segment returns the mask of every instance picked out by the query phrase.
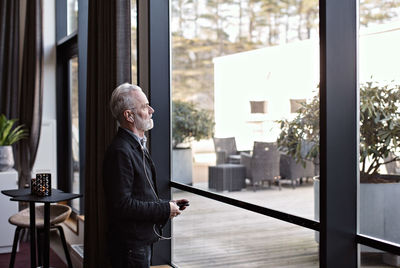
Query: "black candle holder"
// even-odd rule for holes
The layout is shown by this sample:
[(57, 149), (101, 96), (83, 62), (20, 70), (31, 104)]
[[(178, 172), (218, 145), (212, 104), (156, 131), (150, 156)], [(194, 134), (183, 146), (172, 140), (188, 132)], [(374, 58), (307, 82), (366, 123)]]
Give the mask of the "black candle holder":
[(37, 175), (36, 173), (36, 178), (32, 178), (31, 181), (31, 193), (38, 196), (51, 196), (51, 174), (49, 173), (38, 173)]

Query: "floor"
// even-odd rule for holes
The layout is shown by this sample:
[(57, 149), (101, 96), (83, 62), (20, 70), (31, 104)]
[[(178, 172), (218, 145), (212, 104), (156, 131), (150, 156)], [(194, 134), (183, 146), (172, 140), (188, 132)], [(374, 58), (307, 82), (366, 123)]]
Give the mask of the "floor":
[[(22, 242), (20, 245), (19, 250), (16, 255), (14, 268), (23, 268), (30, 267), (30, 247), (29, 242)], [(67, 265), (63, 263), (61, 259), (52, 251), (54, 250), (50, 250), (50, 266), (52, 267), (61, 268), (65, 268), (68, 266)], [(11, 257), (11, 253), (6, 253), (8, 254), (0, 254), (0, 268), (2, 268), (9, 267), (10, 257)]]
[[(182, 214), (173, 220), (173, 263), (178, 267), (307, 267), (319, 267), (318, 244), (315, 239), (314, 231), (268, 217), (175, 189), (172, 194), (174, 199), (186, 198), (190, 200), (190, 205)], [(283, 187), (281, 191), (276, 187), (260, 189), (255, 192), (251, 189), (244, 190), (237, 192), (218, 192), (221, 194), (241, 200), (279, 210), (303, 217), (313, 219), (314, 215), (314, 193), (313, 185), (310, 181), (294, 189), (288, 186)], [(382, 254), (376, 254), (372, 256), (362, 256), (362, 267), (391, 267), (382, 264)], [(207, 183), (196, 183), (196, 187), (207, 189)]]

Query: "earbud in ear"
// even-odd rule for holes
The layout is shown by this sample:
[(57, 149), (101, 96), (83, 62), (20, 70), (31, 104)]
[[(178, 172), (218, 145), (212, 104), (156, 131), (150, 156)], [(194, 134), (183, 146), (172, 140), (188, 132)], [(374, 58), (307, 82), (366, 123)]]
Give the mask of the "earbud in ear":
[(129, 118), (133, 124), (134, 121), (134, 118), (131, 116), (129, 116)]

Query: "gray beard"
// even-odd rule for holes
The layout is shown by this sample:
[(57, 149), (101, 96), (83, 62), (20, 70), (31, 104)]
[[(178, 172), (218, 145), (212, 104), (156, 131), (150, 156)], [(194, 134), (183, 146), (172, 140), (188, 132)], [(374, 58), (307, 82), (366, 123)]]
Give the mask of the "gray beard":
[(153, 119), (150, 119), (146, 121), (141, 118), (138, 115), (136, 118), (136, 128), (140, 130), (147, 131), (153, 128), (154, 126)]

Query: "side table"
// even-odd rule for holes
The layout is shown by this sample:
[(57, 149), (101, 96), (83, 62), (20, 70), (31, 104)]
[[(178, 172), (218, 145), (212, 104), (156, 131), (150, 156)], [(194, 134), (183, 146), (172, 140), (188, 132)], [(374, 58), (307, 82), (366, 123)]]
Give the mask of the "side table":
[(245, 187), (245, 179), (246, 169), (244, 165), (238, 164), (222, 164), (214, 166), (209, 166), (209, 188), (214, 189), (218, 191), (222, 191), (226, 190), (231, 191), (239, 191)]
[(30, 212), (30, 236), (31, 258), (31, 268), (36, 267), (36, 230), (35, 207), (35, 203), (44, 203), (44, 237), (43, 260), (43, 268), (49, 268), (49, 258), (50, 242), (49, 238), (50, 230), (50, 204), (63, 201), (71, 200), (83, 196), (79, 194), (66, 193), (60, 190), (56, 189), (52, 189), (52, 195), (50, 196), (41, 197), (31, 194), (31, 189), (16, 189), (14, 190), (6, 190), (0, 191), (5, 195), (12, 197), (10, 200), (13, 201), (18, 201), (29, 202)]

